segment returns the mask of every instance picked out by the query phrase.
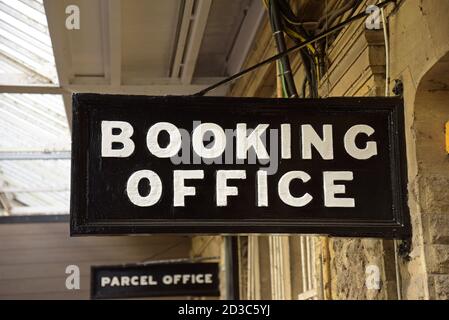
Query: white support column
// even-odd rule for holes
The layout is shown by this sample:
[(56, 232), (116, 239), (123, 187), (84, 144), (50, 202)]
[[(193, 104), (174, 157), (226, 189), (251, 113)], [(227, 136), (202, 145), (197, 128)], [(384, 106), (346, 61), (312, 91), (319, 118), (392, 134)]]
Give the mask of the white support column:
[(53, 85), (0, 85), (0, 93), (21, 94), (59, 94), (70, 93), (62, 88), (63, 87)]
[(287, 236), (274, 235), (269, 237), (270, 249), (271, 277), (272, 299), (275, 300), (291, 300), (291, 283), (290, 260), (290, 254), (289, 237)]
[(0, 203), (2, 207), (2, 216), (9, 216), (11, 213), (11, 209), (12, 207), (9, 200), (5, 194), (1, 192), (0, 193)]
[(191, 28), (191, 34), (183, 63), (183, 66), (181, 78), (181, 82), (184, 84), (190, 84), (192, 81), (201, 45), (204, 34), (206, 27), (210, 9), (211, 8), (212, 0), (198, 0), (197, 6), (195, 9), (195, 13), (193, 19), (193, 24)]
[[(10, 209), (10, 215), (45, 215), (68, 214), (69, 212), (69, 208), (67, 207), (27, 207), (23, 206), (25, 207), (14, 207)], [(4, 213), (0, 213), (0, 215), (4, 215), (6, 213), (2, 212)]]
[[(65, 1), (58, 1), (44, 0), (44, 6), (46, 14), (49, 32), (50, 34), (55, 60), (59, 83), (62, 88), (70, 84), (72, 70), (72, 60), (70, 46), (66, 33), (65, 24)], [(72, 124), (71, 121), (72, 108), (70, 95), (64, 95), (63, 98), (67, 117), (70, 129)]]
[(230, 76), (240, 71), (255, 38), (257, 32), (266, 13), (266, 10), (262, 1), (256, 1), (252, 1), (247, 10), (246, 15), (242, 24), (231, 52), (229, 56), (227, 67), (227, 71)]
[(102, 4), (104, 24), (103, 22), (104, 33), (103, 36), (105, 37), (104, 41), (105, 53), (104, 51), (105, 74), (106, 77), (109, 81), (111, 86), (116, 87), (120, 87), (122, 83), (122, 43), (121, 39), (122, 25), (122, 13), (121, 0), (103, 0)]
[(176, 50), (173, 62), (171, 73), (171, 77), (175, 78), (179, 78), (181, 74), (182, 61), (187, 44), (187, 40), (189, 28), (193, 18), (192, 14), (194, 5), (194, 0), (185, 0), (184, 5), (181, 23), (179, 29), (179, 33), (178, 33)]
[[(71, 96), (72, 92), (81, 93), (120, 94), (135, 95), (188, 95), (193, 94), (206, 88), (211, 84), (200, 80), (201, 84), (194, 81), (194, 83), (185, 85), (178, 83), (173, 83), (159, 84), (155, 83), (150, 85), (122, 85), (118, 87), (114, 87), (109, 85), (102, 85), (94, 84), (90, 85), (86, 84), (73, 84), (62, 87), (63, 86), (49, 86), (41, 85), (37, 86), (19, 85), (0, 85), (0, 93), (10, 93), (47, 94), (60, 94), (67, 95), (65, 102), (67, 103), (71, 102)], [(227, 86), (223, 86), (213, 91), (210, 95), (224, 96), (226, 94)]]

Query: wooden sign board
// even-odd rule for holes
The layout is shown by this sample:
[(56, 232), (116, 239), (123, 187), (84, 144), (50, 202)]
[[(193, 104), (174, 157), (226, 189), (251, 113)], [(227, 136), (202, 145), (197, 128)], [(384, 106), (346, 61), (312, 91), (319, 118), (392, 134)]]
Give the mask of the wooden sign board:
[(91, 269), (91, 299), (135, 298), (152, 297), (176, 297), (195, 296), (204, 297), (209, 296), (216, 297), (220, 296), (219, 283), (219, 267), (218, 263), (157, 263), (159, 264), (135, 265), (101, 266), (93, 266)]
[(271, 233), (304, 233), (391, 238), (407, 238), (411, 233), (407, 203), (407, 179), (403, 103), (399, 98), (268, 99), (215, 97), (164, 97), (79, 94), (73, 98), (73, 130), (71, 208), (71, 235), (157, 233), (212, 234)]

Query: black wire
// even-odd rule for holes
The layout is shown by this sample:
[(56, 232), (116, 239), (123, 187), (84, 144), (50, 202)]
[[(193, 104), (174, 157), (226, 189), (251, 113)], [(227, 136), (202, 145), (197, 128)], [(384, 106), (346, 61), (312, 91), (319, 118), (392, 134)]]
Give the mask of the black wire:
[[(300, 49), (300, 56), (303, 63), (304, 69), (306, 76), (305, 83), (309, 83), (309, 89), (310, 97), (314, 98), (318, 97), (318, 78), (316, 73), (317, 67), (315, 61), (316, 57), (314, 53), (310, 52), (308, 48)], [(293, 11), (288, 1), (286, 0), (278, 0), (279, 2), (280, 9), (284, 17), (283, 22), (285, 27), (290, 29), (300, 35), (303, 39), (308, 40), (311, 36), (305, 29), (301, 23), (300, 19)], [(287, 34), (296, 44), (300, 44), (300, 40), (296, 37), (288, 33)], [(302, 95), (305, 99), (306, 96), (305, 91), (305, 85), (303, 82), (302, 91)]]
[(302, 85), (302, 96), (300, 97), (305, 98), (306, 98), (306, 91), (308, 80), (307, 78), (304, 78)]
[(351, 0), (350, 2), (346, 2), (343, 6), (326, 14), (325, 15), (325, 16), (321, 18), (317, 30), (318, 33), (322, 32), (328, 25), (332, 25), (335, 20), (339, 17), (343, 15), (349, 10), (353, 8), (358, 2), (358, 0)]
[(291, 8), (291, 7), (287, 0), (279, 0), (279, 6), (282, 13), (285, 16), (291, 21), (295, 23), (300, 25), (302, 23), (298, 17), (296, 16)]
[(318, 79), (317, 68), (315, 63), (314, 58), (309, 56), (310, 63), (309, 63), (311, 67), (310, 73), (311, 75), (311, 82), (309, 85), (310, 93), (310, 97), (313, 98), (318, 98)]
[[(306, 77), (307, 82), (311, 85), (313, 84), (312, 81), (313, 81), (312, 78), (310, 60), (307, 50), (301, 49), (300, 52), (301, 59), (302, 59), (305, 71)], [(305, 95), (303, 91), (303, 95), (305, 98)]]
[[(320, 40), (333, 33), (342, 29), (347, 25), (351, 23), (369, 15), (367, 12), (362, 12), (336, 25), (308, 40), (287, 49), (285, 51), (272, 56), (254, 65), (243, 70), (220, 81), (207, 87), (204, 89), (194, 94), (193, 96), (202, 96), (212, 90), (216, 88), (239, 78), (250, 72), (259, 68), (267, 64), (275, 61), (297, 50), (304, 48), (308, 45), (316, 42)], [(387, 0), (378, 4), (377, 7), (382, 8), (391, 2), (395, 2), (395, 0)]]
[[(316, 66), (313, 55), (311, 55), (307, 49), (300, 49), (300, 56), (303, 62), (303, 64), (306, 76), (306, 81), (309, 85), (309, 89), (310, 97), (313, 98), (319, 97), (318, 96), (317, 78), (316, 73)], [(303, 86), (303, 90), (302, 94), (304, 98), (306, 97), (304, 89), (304, 83)], [(299, 44), (300, 42), (296, 39), (295, 38), (295, 42)]]
[(360, 4), (361, 4), (362, 0), (357, 0), (352, 9), (349, 15), (350, 16), (352, 16), (356, 11)]
[[(278, 5), (278, 0), (269, 0), (269, 11), (270, 21), (278, 52), (284, 52), (286, 49), (286, 45), (283, 30), (280, 11)], [(283, 76), (285, 81), (287, 94), (289, 98), (290, 97), (298, 96), (291, 68), (291, 65), (288, 56), (285, 56), (280, 59), (283, 67)]]

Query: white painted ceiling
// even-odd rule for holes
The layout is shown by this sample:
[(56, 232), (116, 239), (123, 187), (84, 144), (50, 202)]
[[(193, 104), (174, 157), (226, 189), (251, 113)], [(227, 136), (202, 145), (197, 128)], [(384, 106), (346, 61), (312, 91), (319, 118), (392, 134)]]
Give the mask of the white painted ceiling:
[[(261, 0), (0, 0), (0, 209), (0, 215), (20, 215), (68, 213), (69, 202), (71, 94), (75, 92), (163, 95), (192, 94), (236, 71), (241, 67), (264, 13)], [(66, 29), (66, 7), (75, 4), (80, 10), (80, 30)], [(211, 94), (225, 95), (227, 88), (223, 87)]]

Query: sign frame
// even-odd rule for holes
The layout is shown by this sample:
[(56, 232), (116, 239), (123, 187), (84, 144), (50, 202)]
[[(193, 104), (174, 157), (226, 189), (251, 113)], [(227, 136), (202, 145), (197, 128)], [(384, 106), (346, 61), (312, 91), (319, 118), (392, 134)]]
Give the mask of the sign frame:
[[(91, 266), (90, 283), (90, 298), (95, 300), (106, 299), (148, 298), (169, 297), (181, 297), (185, 296), (194, 297), (220, 297), (220, 271), (218, 262), (166, 262), (154, 263), (152, 262), (147, 264), (133, 264), (111, 265), (95, 265)], [(212, 278), (214, 282), (215, 289), (205, 288), (190, 289), (182, 288), (165, 287), (160, 285), (160, 278), (156, 288), (146, 287), (139, 291), (140, 285), (135, 287), (139, 290), (123, 290), (120, 294), (118, 291), (123, 288), (117, 288), (117, 292), (108, 292), (109, 288), (99, 288), (106, 293), (99, 293), (96, 276), (101, 272), (111, 272), (125, 273), (134, 268), (134, 275), (138, 276), (143, 275), (149, 276), (161, 271), (159, 269), (174, 269), (174, 267), (184, 267), (186, 266), (193, 271), (189, 272), (202, 273), (197, 270), (211, 269), (207, 271), (213, 272)], [(138, 269), (157, 269), (147, 273), (135, 274)], [(144, 291), (144, 289), (151, 289), (156, 292), (151, 293), (151, 290)], [(131, 285), (127, 286), (132, 289), (137, 289)], [(173, 293), (175, 289), (178, 289), (178, 294)], [(181, 272), (178, 274), (192, 274), (185, 272)]]
[[(407, 239), (411, 237), (411, 232), (407, 187), (407, 166), (404, 121), (404, 104), (402, 98), (396, 97), (387, 98), (381, 97), (306, 99), (282, 99), (215, 97), (172, 96), (162, 97), (86, 94), (73, 94), (72, 160), (70, 219), (70, 231), (72, 236), (83, 235), (167, 234), (259, 234), (263, 233), (286, 234), (322, 234), (341, 237), (362, 237)], [(366, 111), (388, 113), (390, 159), (391, 185), (393, 195), (392, 202), (393, 219), (386, 221), (370, 221), (326, 219), (291, 219), (287, 220), (267, 219), (248, 219), (236, 221), (227, 219), (210, 221), (206, 220), (178, 219), (156, 219), (108, 221), (92, 221), (89, 217), (87, 204), (85, 199), (88, 192), (86, 184), (88, 180), (87, 171), (89, 138), (88, 125), (88, 113), (99, 104), (110, 104), (116, 106), (134, 99), (147, 103), (149, 108), (153, 104), (163, 104), (168, 108), (175, 105), (179, 106), (205, 108), (210, 112), (211, 105), (236, 104), (243, 108), (257, 105), (258, 108), (277, 107), (287, 110), (291, 108), (323, 108), (330, 111), (344, 108), (349, 112), (362, 113)]]

